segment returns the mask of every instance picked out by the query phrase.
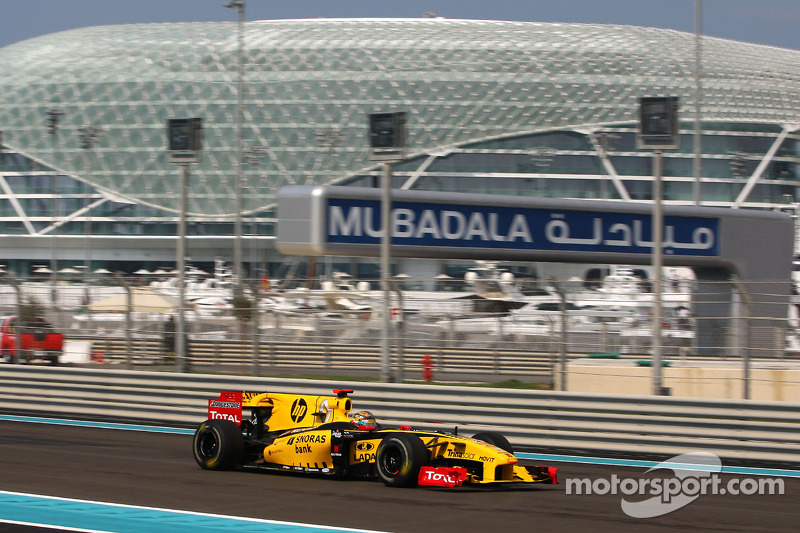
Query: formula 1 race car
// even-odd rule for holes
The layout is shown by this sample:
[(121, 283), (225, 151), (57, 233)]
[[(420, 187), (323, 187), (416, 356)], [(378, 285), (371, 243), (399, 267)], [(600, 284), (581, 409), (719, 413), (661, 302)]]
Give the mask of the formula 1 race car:
[[(380, 478), (387, 486), (400, 487), (423, 485), (453, 487), (465, 484), (557, 483), (556, 468), (519, 465), (509, 441), (497, 432), (484, 432), (468, 437), (436, 431), (417, 431), (407, 426), (391, 429), (382, 427), (367, 410), (351, 414), (353, 407), (349, 389), (336, 389), (334, 397), (278, 393), (222, 392), (219, 397), (208, 401), (208, 420), (199, 425), (192, 440), (195, 460), (203, 469), (216, 470), (237, 468), (286, 471), (358, 478)], [(243, 418), (244, 408), (250, 409), (250, 418)]]

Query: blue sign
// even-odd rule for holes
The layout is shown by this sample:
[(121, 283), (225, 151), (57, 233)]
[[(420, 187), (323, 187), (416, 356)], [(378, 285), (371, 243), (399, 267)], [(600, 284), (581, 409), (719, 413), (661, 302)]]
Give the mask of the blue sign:
[[(391, 218), (392, 244), (406, 246), (515, 249), (651, 254), (653, 249), (651, 215), (594, 211), (562, 210), (404, 202), (393, 202)], [(379, 244), (382, 236), (379, 201), (327, 198), (326, 231), (327, 243)], [(688, 256), (719, 256), (719, 222), (717, 218), (705, 217), (664, 216), (663, 250), (665, 254)]]

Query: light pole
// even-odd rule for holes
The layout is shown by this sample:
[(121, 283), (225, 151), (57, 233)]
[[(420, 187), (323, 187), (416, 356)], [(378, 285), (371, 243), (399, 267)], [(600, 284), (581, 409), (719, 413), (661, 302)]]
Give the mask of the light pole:
[(192, 367), (187, 357), (186, 334), (187, 330), (185, 317), (186, 299), (185, 277), (186, 239), (186, 226), (187, 194), (189, 174), (189, 164), (185, 162), (180, 164), (181, 170), (179, 186), (180, 190), (179, 207), (180, 214), (179, 219), (179, 238), (176, 250), (176, 267), (178, 271), (179, 301), (179, 312), (176, 341), (177, 363), (178, 370), (182, 372)]
[(695, 114), (693, 139), (694, 155), (693, 165), (694, 183), (693, 193), (695, 205), (700, 205), (702, 200), (701, 178), (702, 166), (702, 123), (701, 118), (703, 89), (702, 82), (703, 75), (702, 64), (702, 0), (695, 0)]
[[(251, 291), (253, 295), (253, 313), (252, 324), (253, 332), (251, 348), (251, 372), (253, 376), (258, 376), (259, 372), (259, 360), (260, 344), (259, 331), (260, 327), (259, 304), (259, 300), (261, 292), (260, 281), (254, 275), (251, 279)], [(243, 152), (243, 157), (245, 157), (248, 164), (254, 167), (259, 164), (265, 151), (264, 147), (259, 145), (248, 146)], [(258, 255), (256, 250), (256, 257), (253, 264), (257, 264), (258, 260)]]
[(653, 211), (652, 220), (652, 235), (653, 245), (652, 249), (653, 281), (653, 314), (652, 318), (653, 374), (653, 390), (655, 395), (662, 395), (664, 390), (662, 373), (663, 335), (663, 282), (662, 278), (663, 264), (663, 227), (664, 223), (663, 212), (663, 153), (662, 149), (655, 149), (654, 154)]
[(89, 291), (92, 255), (92, 228), (91, 211), (92, 207), (91, 194), (91, 181), (93, 161), (89, 157), (90, 150), (98, 143), (102, 129), (94, 127), (90, 125), (85, 125), (77, 130), (81, 142), (80, 146), (85, 152), (85, 162), (87, 170), (87, 179), (84, 183), (84, 187), (87, 201), (85, 216), (85, 258), (84, 281), (84, 298), (89, 326), (91, 326), (91, 313), (89, 309), (90, 296)]
[(392, 169), (390, 161), (382, 163), (383, 171), (381, 217), (382, 236), (381, 241), (381, 269), (383, 300), (383, 326), (381, 366), (381, 382), (388, 382), (393, 381), (390, 367), (391, 355), (391, 334), (392, 330), (391, 315), (391, 291), (390, 287), (391, 279), (391, 192)]
[[(252, 246), (250, 250), (251, 256), (250, 260), (252, 272), (251, 279), (258, 279), (259, 269), (261, 264), (256, 236), (258, 229), (258, 224), (256, 218), (250, 218), (250, 231)], [(248, 165), (248, 168), (252, 170), (260, 164), (267, 151), (266, 147), (257, 144), (254, 144), (243, 147), (243, 164)], [(241, 254), (245, 254), (244, 249)]]
[(243, 173), (243, 123), (244, 119), (243, 115), (244, 63), (243, 57), (244, 41), (245, 0), (231, 0), (223, 5), (227, 8), (236, 8), (238, 16), (237, 88), (237, 174), (235, 188), (235, 231), (234, 250), (234, 274), (236, 278), (234, 288), (235, 296), (241, 296), (243, 291), (242, 282), (243, 275), (242, 268), (242, 247)]
[(383, 178), (381, 216), (382, 237), (381, 242), (381, 270), (383, 301), (383, 328), (381, 358), (381, 380), (386, 383), (393, 380), (391, 369), (391, 288), (391, 199), (392, 161), (400, 160), (404, 157), (406, 143), (405, 136), (406, 116), (404, 112), (369, 114), (370, 161), (382, 161)]
[(640, 123), (636, 146), (640, 149), (654, 150), (653, 212), (651, 233), (652, 237), (652, 267), (654, 272), (652, 326), (653, 368), (653, 395), (666, 395), (669, 389), (663, 387), (662, 374), (662, 335), (663, 311), (662, 302), (663, 238), (663, 188), (662, 183), (663, 149), (676, 149), (680, 148), (679, 122), (678, 117), (679, 99), (675, 97), (642, 97), (640, 101), (639, 117)]
[(125, 334), (126, 370), (132, 370), (132, 348), (133, 344), (132, 339), (132, 332), (131, 315), (133, 310), (132, 303), (132, 290), (129, 283), (125, 279), (121, 272), (117, 272), (113, 275), (124, 289), (126, 297), (124, 328)]
[(53, 222), (50, 242), (51, 256), (50, 266), (51, 272), (51, 302), (55, 307), (57, 300), (57, 245), (56, 236), (58, 229), (58, 218), (59, 214), (58, 205), (57, 184), (58, 162), (58, 129), (60, 118), (65, 114), (57, 108), (52, 108), (46, 111), (48, 133), (51, 135), (53, 147), (53, 172), (51, 178), (51, 198), (50, 203)]
[(176, 331), (176, 369), (181, 372), (185, 370), (191, 370), (191, 363), (187, 358), (185, 312), (186, 303), (185, 286), (186, 220), (189, 170), (187, 164), (200, 161), (202, 146), (202, 119), (198, 118), (190, 119), (170, 119), (167, 123), (168, 149), (168, 162), (180, 163), (181, 169), (179, 187), (179, 208), (178, 241), (176, 249), (176, 262), (178, 273), (179, 299), (178, 321)]

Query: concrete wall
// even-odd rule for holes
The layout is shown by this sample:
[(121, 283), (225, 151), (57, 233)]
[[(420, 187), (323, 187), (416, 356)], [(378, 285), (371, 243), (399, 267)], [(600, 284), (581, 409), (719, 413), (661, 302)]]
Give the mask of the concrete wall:
[[(671, 388), (671, 396), (725, 399), (744, 399), (743, 367), (741, 361), (676, 361), (663, 368), (662, 377), (663, 386)], [(611, 360), (579, 359), (568, 364), (566, 383), (568, 392), (580, 392), (610, 394), (647, 395), (652, 393), (652, 367), (637, 365), (635, 360)], [(800, 362), (790, 361), (752, 363), (750, 373), (750, 400), (800, 402)], [(557, 372), (555, 387), (560, 391), (560, 376)]]

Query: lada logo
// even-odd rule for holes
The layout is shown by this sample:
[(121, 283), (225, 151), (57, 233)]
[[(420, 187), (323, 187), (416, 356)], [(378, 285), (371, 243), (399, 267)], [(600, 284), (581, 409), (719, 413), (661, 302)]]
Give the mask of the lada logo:
[(307, 403), (303, 398), (299, 398), (293, 402), (291, 410), (291, 418), (293, 422), (298, 423), (303, 420), (308, 410)]
[(365, 442), (358, 442), (355, 447), (356, 450), (364, 452), (372, 450), (374, 448), (374, 444), (373, 443), (364, 441)]

